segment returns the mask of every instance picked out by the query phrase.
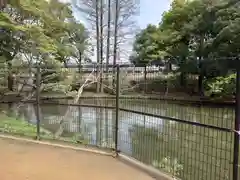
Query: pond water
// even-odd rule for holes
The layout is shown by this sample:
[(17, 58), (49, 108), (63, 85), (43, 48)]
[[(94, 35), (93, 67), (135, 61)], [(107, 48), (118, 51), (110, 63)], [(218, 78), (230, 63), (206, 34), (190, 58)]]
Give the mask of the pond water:
[[(170, 173), (183, 180), (227, 180), (231, 180), (233, 152), (233, 134), (231, 133), (177, 122), (168, 120), (168, 119), (142, 115), (138, 113), (128, 112), (124, 111), (124, 109), (155, 114), (163, 116), (182, 119), (188, 121), (198, 122), (210, 125), (221, 127), (233, 128), (234, 120), (234, 109), (228, 107), (224, 108), (215, 107), (215, 108), (178, 104), (174, 104), (166, 102), (150, 100), (122, 100), (120, 102), (120, 108), (125, 108), (120, 111), (119, 118), (118, 148), (123, 153), (161, 170)], [(110, 100), (83, 99), (80, 104), (88, 105), (88, 107), (83, 107), (71, 106), (71, 112), (64, 121), (62, 136), (76, 137), (88, 144), (96, 145), (106, 147), (114, 147), (116, 121), (115, 114), (115, 110), (110, 108), (98, 108), (90, 107), (91, 105), (108, 106), (114, 106), (115, 100)], [(59, 128), (59, 123), (70, 107), (66, 105), (45, 104), (40, 106), (41, 127), (55, 134)], [(18, 111), (17, 114), (30, 123), (36, 124), (36, 108), (31, 104), (25, 104), (18, 109), (13, 103), (10, 108), (6, 105), (2, 105), (1, 108), (8, 111)]]

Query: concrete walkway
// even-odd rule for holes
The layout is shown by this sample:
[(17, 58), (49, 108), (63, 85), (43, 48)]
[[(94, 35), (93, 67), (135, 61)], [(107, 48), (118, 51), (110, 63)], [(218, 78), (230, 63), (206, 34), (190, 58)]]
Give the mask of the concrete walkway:
[(14, 140), (0, 139), (0, 180), (67, 180), (134, 180), (154, 180), (151, 177), (109, 156), (98, 155), (96, 154), (49, 146), (37, 144), (26, 143)]

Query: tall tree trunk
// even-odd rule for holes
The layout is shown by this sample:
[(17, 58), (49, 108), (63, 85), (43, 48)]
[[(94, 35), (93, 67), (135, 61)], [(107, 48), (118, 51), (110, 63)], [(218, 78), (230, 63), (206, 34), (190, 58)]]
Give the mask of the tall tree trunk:
[(79, 53), (78, 65), (79, 75), (81, 73), (81, 69), (82, 61), (82, 54), (80, 50)]
[(203, 59), (202, 54), (203, 54), (203, 50), (204, 36), (201, 36), (200, 39), (200, 45), (199, 62), (198, 67), (199, 71), (198, 82), (198, 92), (200, 96), (203, 96), (203, 77), (204, 79), (203, 75), (202, 64)]
[[(99, 3), (98, 5), (99, 1), (97, 0), (95, 2), (96, 4), (95, 5), (96, 21), (96, 36), (97, 52), (97, 68), (96, 66), (97, 70), (96, 68), (97, 72), (97, 77), (99, 77), (99, 71), (100, 73), (99, 69), (100, 70), (99, 66), (100, 60), (100, 55), (99, 50), (100, 50), (99, 46), (100, 48), (99, 39)], [(97, 84), (96, 92), (98, 93), (99, 91), (100, 82), (99, 84), (98, 80), (96, 84)]]
[[(110, 44), (111, 28), (111, 0), (108, 0), (108, 5), (107, 10), (108, 10), (107, 27), (107, 40), (106, 57), (106, 82), (109, 84), (107, 85), (111, 84), (109, 82), (109, 77), (108, 79), (109, 73), (109, 68), (110, 52)], [(106, 142), (109, 148), (109, 131), (108, 133), (109, 129), (108, 130), (109, 126), (109, 122), (108, 109), (105, 108), (105, 137), (107, 138)], [(106, 101), (104, 102), (106, 103)], [(106, 105), (108, 104), (104, 104)]]
[(111, 33), (110, 35), (111, 29), (111, 0), (108, 0), (108, 15), (107, 30), (107, 42), (106, 57), (106, 81), (108, 82), (109, 65), (110, 51), (110, 39)]
[(14, 78), (12, 72), (12, 65), (10, 61), (8, 61), (7, 65), (8, 63), (8, 89), (9, 91), (13, 91), (14, 89), (13, 90), (14, 84)]
[(7, 0), (0, 0), (0, 10), (4, 8), (6, 6), (7, 2)]
[[(116, 64), (117, 56), (117, 43), (118, 31), (118, 27), (119, 11), (119, 0), (116, 0), (115, 9), (115, 17), (114, 32), (114, 41), (113, 56), (113, 63), (114, 67)], [(115, 67), (113, 69), (113, 79), (112, 83), (114, 88), (115, 86), (115, 77), (116, 79), (115, 75), (116, 77), (115, 72)]]
[(100, 92), (103, 92), (103, 16), (104, 12), (103, 5), (103, 0), (100, 0), (100, 69), (101, 67), (100, 72)]
[[(180, 86), (183, 88), (187, 87), (186, 86), (186, 75), (187, 75), (185, 71), (183, 72), (181, 72), (180, 75)], [(187, 57), (181, 57), (181, 66), (184, 66), (186, 58)]]

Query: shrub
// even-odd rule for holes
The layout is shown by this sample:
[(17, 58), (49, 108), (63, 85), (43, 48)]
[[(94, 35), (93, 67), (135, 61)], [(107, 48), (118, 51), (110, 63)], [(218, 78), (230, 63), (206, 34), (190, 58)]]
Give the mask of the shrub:
[(187, 77), (186, 82), (186, 87), (181, 86), (180, 82), (180, 76), (177, 74), (170, 74), (166, 76), (163, 76), (163, 75), (152, 78), (148, 78), (146, 82), (145, 83), (144, 79), (141, 79), (137, 81), (131, 81), (130, 83), (132, 86), (135, 85), (135, 91), (143, 91), (145, 90), (150, 93), (155, 92), (160, 92), (160, 93), (168, 91), (169, 92), (175, 93), (176, 92), (183, 92), (191, 94), (196, 93), (198, 89), (196, 88), (198, 87), (197, 85), (198, 83), (197, 78), (193, 77)]
[(208, 80), (204, 82), (206, 91), (208, 95), (215, 95), (221, 97), (227, 96), (231, 96), (235, 95), (236, 91), (236, 74), (229, 74), (231, 75), (217, 77), (210, 80)]

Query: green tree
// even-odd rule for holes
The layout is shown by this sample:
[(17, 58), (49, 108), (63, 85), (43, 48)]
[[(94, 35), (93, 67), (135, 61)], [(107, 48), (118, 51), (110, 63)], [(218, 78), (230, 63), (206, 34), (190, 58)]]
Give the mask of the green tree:
[[(29, 62), (23, 64), (27, 65), (30, 73), (32, 70), (31, 66), (37, 63), (47, 66), (52, 66), (53, 73), (47, 73), (47, 77), (45, 76), (47, 67), (43, 73), (43, 78), (47, 78), (44, 82), (48, 81), (50, 74), (52, 79), (55, 78), (56, 82), (60, 81), (60, 77), (55, 77), (57, 74), (61, 76), (64, 74), (66, 79), (66, 69), (59, 68), (62, 63), (66, 64), (68, 59), (73, 56), (70, 46), (71, 40), (70, 36), (73, 32), (70, 24), (74, 23), (77, 24), (72, 14), (71, 8), (68, 4), (64, 4), (56, 0), (52, 0), (47, 2), (43, 0), (23, 1), (24, 0), (14, 1), (8, 1), (8, 5), (0, 12), (1, 40), (0, 50), (1, 60), (2, 64), (7, 64), (8, 78), (8, 86), (9, 90), (13, 89), (12, 71), (14, 71), (12, 67), (12, 62), (16, 62), (20, 57), (26, 59), (22, 62)], [(80, 23), (79, 26), (83, 26)]]
[(191, 74), (198, 75), (198, 81), (199, 93), (203, 95), (203, 82), (219, 76), (226, 76), (230, 73), (232, 73), (232, 69), (235, 65), (232, 60), (238, 56), (239, 52), (239, 44), (240, 40), (239, 29), (239, 21), (240, 13), (239, 11), (240, 3), (233, 0), (224, 1), (220, 0), (196, 0), (192, 1), (178, 0), (174, 0), (171, 5), (171, 8), (163, 14), (161, 21), (157, 27), (150, 25), (145, 29), (143, 29), (137, 36), (133, 48), (133, 54), (130, 60), (133, 61), (144, 61), (145, 64), (156, 59), (165, 59), (170, 64), (174, 64), (179, 67), (178, 71), (180, 74), (180, 83), (182, 87), (186, 87), (186, 80), (187, 74)]
[(156, 34), (157, 30), (158, 30), (156, 26), (152, 25), (148, 25), (146, 29), (142, 30), (139, 34), (136, 35), (136, 39), (133, 48), (134, 53), (135, 51), (135, 55), (132, 55), (130, 61), (134, 62), (136, 64), (146, 64), (150, 62), (148, 61), (154, 60), (159, 58), (158, 49), (158, 43), (154, 40), (156, 40), (156, 37), (152, 34)]

